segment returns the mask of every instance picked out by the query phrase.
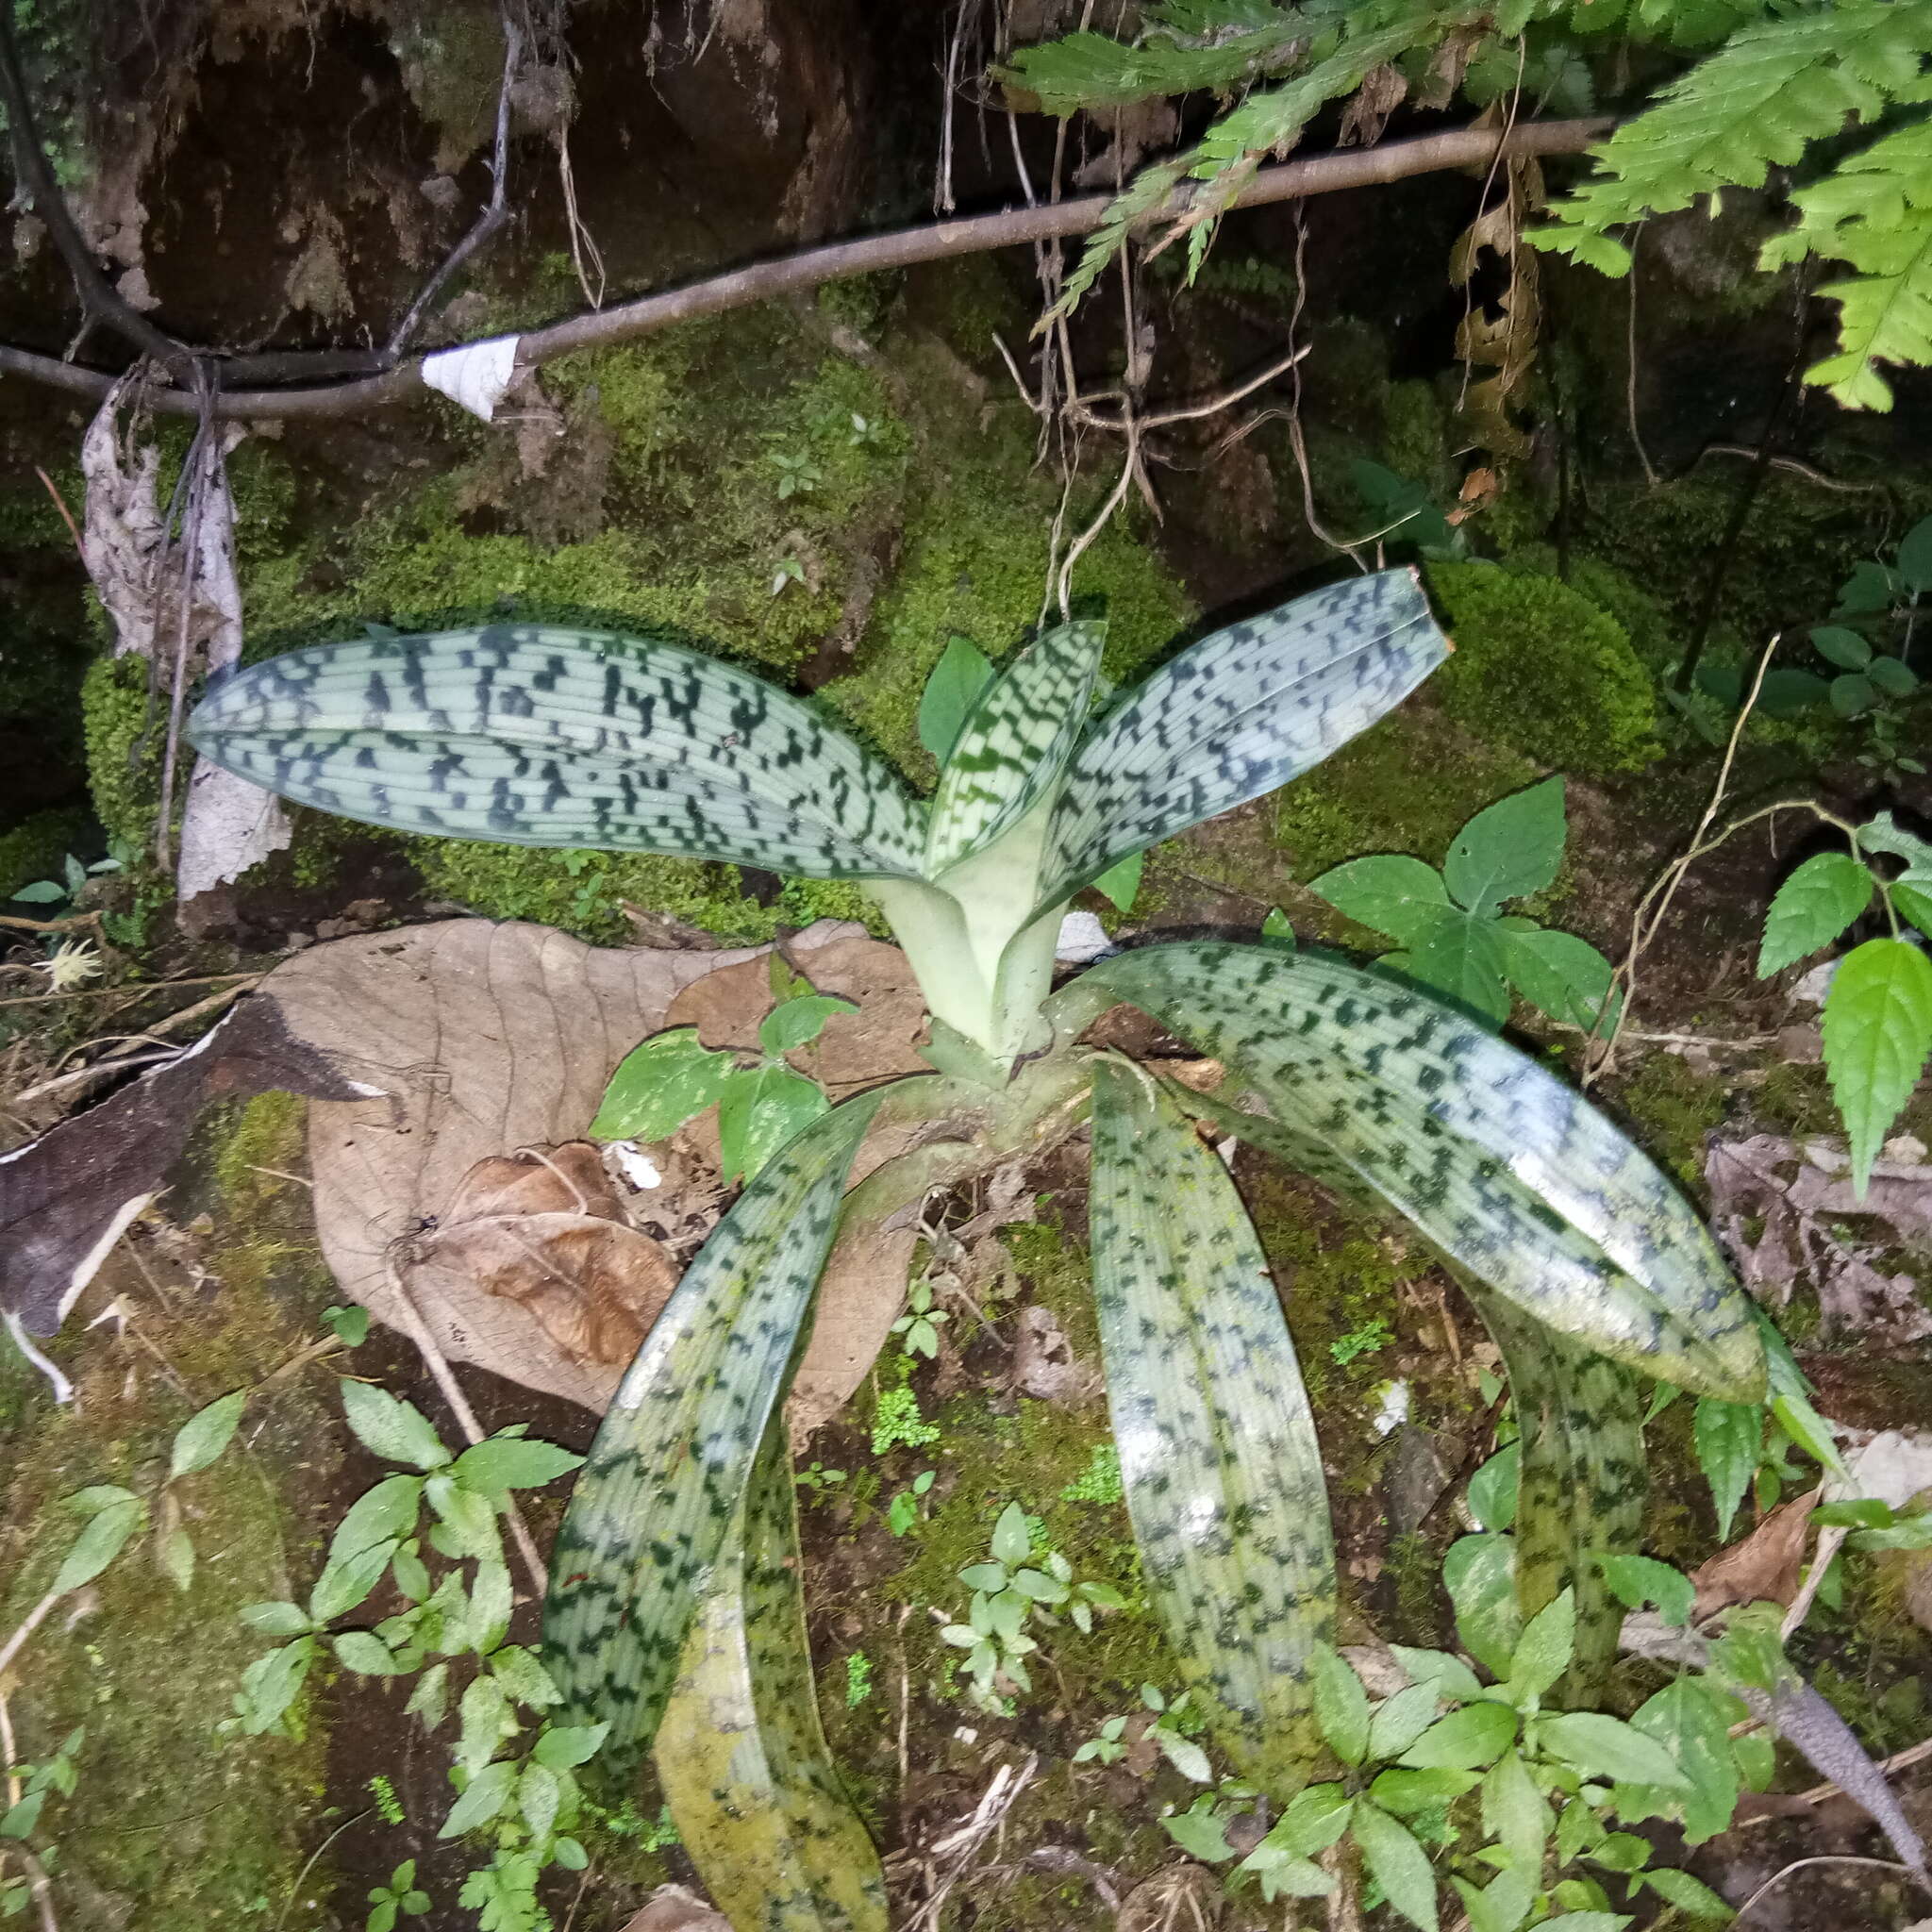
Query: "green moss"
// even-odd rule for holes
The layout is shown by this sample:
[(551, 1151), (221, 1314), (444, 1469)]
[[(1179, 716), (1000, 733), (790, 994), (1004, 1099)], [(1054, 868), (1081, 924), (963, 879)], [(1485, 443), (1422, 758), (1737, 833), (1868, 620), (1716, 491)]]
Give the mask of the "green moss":
[(0, 1624), (10, 1629), (44, 1589), (79, 1526), (61, 1500), (92, 1483), (117, 1483), (156, 1503), (174, 1432), (195, 1407), (231, 1388), (258, 1387), (242, 1438), (212, 1465), (175, 1485), (180, 1518), (200, 1557), (185, 1593), (159, 1573), (153, 1531), (137, 1538), (65, 1615), (47, 1621), (24, 1651), (8, 1698), (22, 1755), (42, 1757), (76, 1724), (87, 1727), (75, 1795), (48, 1803), (42, 1828), (60, 1853), (57, 1891), (64, 1916), (169, 1932), (258, 1925), (286, 1905), (291, 1928), (327, 1924), (325, 1871), (298, 1896), (294, 1881), (318, 1838), (328, 1742), (309, 1703), (302, 1738), (218, 1737), (212, 1726), (229, 1709), (244, 1666), (268, 1645), (239, 1624), (242, 1605), (291, 1596), (300, 1526), (334, 1459), (333, 1437), (311, 1384), (263, 1381), (298, 1345), (301, 1330), (279, 1291), (258, 1288), (217, 1266), (220, 1291), (159, 1310), (136, 1288), (147, 1329), (189, 1391), (152, 1372), (149, 1357), (130, 1347), (124, 1359), (99, 1330), (68, 1363), (82, 1382), (78, 1403), (59, 1410), (39, 1402), (0, 1456), (8, 1472), (5, 1504), (12, 1540), (0, 1593)]
[[(1665, 604), (1615, 565), (1598, 557), (1582, 554), (1570, 558), (1568, 584), (1622, 625), (1640, 660), (1654, 673), (1663, 673), (1681, 654), (1681, 643)], [(1508, 569), (1524, 574), (1555, 576), (1558, 555), (1554, 544), (1531, 542), (1509, 549), (1503, 560)]]
[(90, 667), (82, 687), (82, 708), (89, 775), (95, 814), (111, 837), (139, 850), (152, 838), (158, 808), (165, 731), (147, 692), (148, 665), (141, 658), (100, 658)]
[(1661, 755), (1654, 688), (1621, 625), (1578, 591), (1553, 577), (1519, 575), (1485, 563), (1436, 564), (1428, 569), (1428, 583), (1443, 608), (1457, 651), (1432, 685), (1446, 712), (1490, 741), (1524, 752), (1547, 768), (1590, 774), (1640, 769)]
[(242, 1108), (232, 1128), (219, 1141), (213, 1163), (214, 1180), (230, 1212), (245, 1224), (255, 1202), (294, 1185), (284, 1176), (299, 1170), (306, 1157), (307, 1101), (299, 1095), (275, 1091), (256, 1096)]
[(8, 896), (23, 885), (45, 879), (63, 880), (62, 860), (85, 838), (89, 824), (87, 812), (76, 809), (56, 809), (38, 812), (0, 836), (0, 899)]
[(1635, 1074), (1614, 1090), (1613, 1098), (1633, 1122), (1639, 1141), (1692, 1193), (1702, 1195), (1707, 1139), (1723, 1122), (1728, 1106), (1728, 1091), (1723, 1079), (1695, 1074), (1680, 1057), (1659, 1052), (1647, 1057)]
[(1291, 858), (1295, 877), (1309, 880), (1342, 859), (1373, 852), (1407, 852), (1440, 865), (1453, 837), (1477, 809), (1534, 780), (1538, 768), (1521, 754), (1476, 741), (1426, 703), (1412, 700), (1280, 793), (1275, 808), (1275, 838)]
[(1432, 500), (1444, 505), (1455, 495), (1456, 485), (1449, 457), (1449, 416), (1433, 384), (1420, 379), (1390, 382), (1383, 397), (1382, 463), (1398, 475), (1417, 481), (1429, 490)]

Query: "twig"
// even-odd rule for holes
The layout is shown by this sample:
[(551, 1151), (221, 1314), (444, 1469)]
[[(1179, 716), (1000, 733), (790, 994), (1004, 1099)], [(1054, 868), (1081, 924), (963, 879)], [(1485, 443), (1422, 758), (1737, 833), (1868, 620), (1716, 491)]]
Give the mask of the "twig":
[[(1788, 471), (1830, 492), (1889, 494), (1889, 486), (1880, 482), (1850, 482), (1833, 478), (1797, 458), (1774, 454), (1768, 459), (1771, 467)], [(1691, 467), (1707, 456), (1726, 456), (1754, 460), (1762, 455), (1761, 449), (1734, 444), (1712, 443), (1705, 446), (1693, 460)]]
[(1830, 1865), (1851, 1865), (1903, 1874), (1928, 1890), (1932, 1890), (1911, 1868), (1900, 1862), (1848, 1855), (1821, 1855), (1797, 1860), (1784, 1868), (1757, 1888), (1739, 1909), (1731, 1923), (1734, 1927), (1741, 1926), (1745, 1918), (1761, 1900), (1785, 1880), (1803, 1869)]
[(347, 1819), (326, 1837), (305, 1862), (292, 1885), (288, 1898), (276, 1922), (275, 1932), (281, 1932), (302, 1885), (310, 1872), (331, 1844), (352, 1827), (372, 1814), (368, 1809)]
[(260, 973), (203, 975), (177, 979), (64, 991), (0, 998), (0, 1008), (72, 999), (102, 997), (116, 994), (137, 998), (166, 991), (174, 988), (198, 986), (227, 982), (243, 982), (233, 987), (233, 992), (244, 991), (264, 977)]
[(1659, 480), (1648, 456), (1639, 426), (1637, 392), (1638, 387), (1638, 249), (1642, 231), (1641, 223), (1632, 233), (1629, 246), (1630, 263), (1627, 274), (1628, 294), (1626, 327), (1626, 412), (1629, 434), (1649, 488), (1655, 491)]
[(55, 1591), (47, 1593), (34, 1607), (5, 1643), (0, 1645), (0, 1677), (4, 1674), (23, 1647), (56, 1606), (68, 1592), (64, 1591)]
[(87, 925), (98, 926), (102, 916), (99, 911), (90, 911), (44, 921), (13, 915), (0, 915), (0, 928), (40, 933), (52, 933)]
[(69, 530), (84, 567), (86, 563), (86, 552), (81, 533), (72, 513), (56, 484), (43, 467), (35, 464), (35, 473), (42, 482)]
[[(1328, 548), (1348, 557), (1359, 572), (1366, 574), (1369, 568), (1357, 547), (1330, 536), (1322, 525), (1315, 511), (1312, 479), (1301, 419), (1303, 387), (1298, 357), (1291, 366), (1292, 377), (1290, 407), (1287, 418), (1291, 444), (1300, 478), (1306, 525), (1312, 535)], [(1305, 260), (1307, 233), (1304, 210), (1296, 208), (1295, 297), (1288, 326), (1291, 345), (1294, 341), (1307, 301)]]
[[(470, 1443), (475, 1446), (485, 1440), (479, 1422), (455, 1377), (448, 1360), (424, 1319), (393, 1259), (388, 1266), (389, 1283), (402, 1311), (406, 1327)], [(533, 1539), (513, 1497), (506, 1497), (505, 1515), (540, 1599), (547, 1591), (547, 1573)]]
[[(1311, 351), (1308, 345), (1293, 347), (1252, 378), (1234, 389), (1201, 404), (1173, 408), (1138, 418), (1133, 425), (1139, 434), (1184, 422), (1201, 420), (1223, 411), (1291, 370)], [(1075, 400), (1068, 408), (1086, 425), (1117, 433), (1129, 429), (1126, 418), (1108, 418), (1096, 414), (1085, 400)]]
[(179, 1049), (164, 1048), (157, 1052), (128, 1054), (92, 1063), (40, 1082), (7, 1099), (7, 1107), (17, 1108), (30, 1102), (74, 1087), (86, 1085), (95, 1080), (130, 1068), (172, 1060), (179, 1057)]
[(1022, 1767), (1003, 1763), (996, 1771), (970, 1818), (930, 1848), (933, 1857), (952, 1857), (952, 1865), (916, 1915), (908, 1922), (905, 1932), (937, 1932), (941, 1908), (973, 1857), (1004, 1819), (1035, 1774), (1039, 1761), (1037, 1754), (1029, 1756)]
[[(1777, 633), (1769, 641), (1759, 658), (1754, 679), (1733, 727), (1711, 795), (1693, 833), (1690, 847), (1641, 900), (1633, 916), (1631, 947), (1611, 979), (1613, 983), (1591, 1034), (1602, 1026), (1604, 1015), (1614, 1008), (1614, 1017), (1598, 1051), (1589, 1053), (1581, 1083), (1586, 1090), (1610, 1064), (1633, 1003), (1639, 961), (1656, 937), (1682, 882), (1691, 866), (1723, 839), (1707, 847), (1704, 839), (1721, 808), (1742, 736), (1783, 633)], [(1727, 838), (1748, 820), (1727, 828), (1722, 838)]]
[[(1100, 224), (1115, 197), (1102, 193), (858, 238), (753, 264), (573, 318), (522, 337), (518, 365), (527, 369), (579, 350), (626, 341), (697, 317), (720, 313), (835, 280), (995, 249), (1083, 234)], [(1263, 205), (1397, 180), (1491, 160), (1499, 148), (1493, 128), (1467, 127), (1362, 149), (1344, 150), (1258, 169), (1229, 202), (1229, 208)], [(223, 363), (226, 380), (213, 408), (218, 421), (347, 417), (413, 398), (424, 389), (419, 362), (344, 382), (287, 390), (238, 388), (243, 364), (238, 359)], [(1502, 148), (1509, 158), (1582, 152), (1606, 137), (1615, 124), (1608, 116), (1520, 125)], [(94, 398), (106, 397), (117, 377), (25, 349), (0, 345), (0, 369)], [(157, 389), (150, 403), (158, 413), (194, 415), (201, 405), (192, 390)]]
[(498, 104), (491, 165), (492, 184), (491, 195), (468, 230), (424, 286), (390, 337), (385, 352), (391, 359), (399, 357), (414, 335), (428, 307), (450, 279), (508, 218), (506, 198), (511, 88), (522, 49), (522, 34), (507, 10), (501, 15), (505, 40), (505, 59)]

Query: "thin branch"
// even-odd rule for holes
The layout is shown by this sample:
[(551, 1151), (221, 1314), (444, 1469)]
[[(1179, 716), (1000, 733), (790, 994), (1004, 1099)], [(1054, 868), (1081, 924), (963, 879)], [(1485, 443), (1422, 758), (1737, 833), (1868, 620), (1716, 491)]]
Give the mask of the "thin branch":
[[(428, 1327), (393, 1258), (388, 1269), (390, 1285), (403, 1314), (406, 1328), (472, 1446), (485, 1440), (479, 1422), (455, 1376), (447, 1357)], [(547, 1573), (533, 1538), (513, 1497), (506, 1497), (505, 1515), (540, 1600), (547, 1590)]]
[(471, 227), (430, 277), (392, 332), (386, 346), (386, 356), (392, 360), (400, 356), (413, 337), (430, 305), (445, 285), (508, 219), (507, 188), (511, 88), (522, 51), (522, 32), (506, 10), (502, 17), (505, 43), (505, 59), (498, 104), (491, 165), (492, 189), (490, 200), (478, 213)]
[[(697, 317), (721, 313), (838, 279), (1087, 232), (1099, 225), (1115, 198), (1104, 193), (858, 238), (753, 264), (573, 318), (521, 338), (518, 366), (528, 369), (578, 350), (626, 341)], [(1522, 125), (1502, 143), (1491, 128), (1470, 127), (1291, 161), (1257, 171), (1229, 206), (1251, 207), (1391, 181), (1491, 160), (1499, 151), (1509, 158), (1579, 153), (1604, 139), (1615, 125), (1607, 116)], [(265, 420), (349, 416), (410, 399), (424, 390), (419, 361), (391, 371), (334, 385), (290, 390), (225, 388), (214, 406), (219, 419)], [(20, 348), (0, 345), (0, 369), (95, 399), (106, 396), (116, 377)], [(158, 413), (195, 415), (200, 404), (192, 390), (156, 389), (149, 401)], [(240, 361), (227, 361), (223, 372), (230, 383), (242, 373)]]
[(1637, 255), (1642, 230), (1641, 224), (1632, 234), (1630, 243), (1630, 265), (1627, 273), (1628, 299), (1626, 321), (1626, 411), (1628, 431), (1649, 488), (1655, 491), (1659, 479), (1650, 459), (1640, 430), (1638, 409), (1638, 277)]
[[(1910, 1877), (1917, 1877), (1910, 1867), (1896, 1861), (1845, 1855), (1824, 1855), (1799, 1859), (1785, 1867), (1757, 1888), (1739, 1909), (1732, 1923), (1734, 1927), (1742, 1925), (1744, 1920), (1758, 1903), (1786, 1879), (1804, 1869), (1833, 1865), (1850, 1865), (1901, 1874)], [(1917, 1880), (1924, 1887), (1924, 1878)]]

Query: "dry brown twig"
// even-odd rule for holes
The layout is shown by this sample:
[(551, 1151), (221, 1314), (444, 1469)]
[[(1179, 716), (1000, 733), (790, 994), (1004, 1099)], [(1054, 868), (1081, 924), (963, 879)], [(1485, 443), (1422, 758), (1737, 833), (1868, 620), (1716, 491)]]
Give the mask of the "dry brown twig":
[(1015, 1802), (1036, 1774), (1039, 1760), (1036, 1753), (1018, 1767), (1007, 1762), (998, 1767), (970, 1817), (930, 1847), (926, 1862), (951, 1860), (927, 1900), (907, 1924), (904, 1932), (938, 1932), (940, 1914), (945, 1901), (989, 1838), (1000, 1828)]

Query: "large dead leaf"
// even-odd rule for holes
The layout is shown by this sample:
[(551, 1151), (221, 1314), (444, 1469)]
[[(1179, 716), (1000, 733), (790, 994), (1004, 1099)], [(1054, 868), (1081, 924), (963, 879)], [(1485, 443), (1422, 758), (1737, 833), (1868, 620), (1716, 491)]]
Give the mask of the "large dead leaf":
[(468, 1284), (533, 1316), (564, 1361), (591, 1371), (627, 1365), (674, 1288), (681, 1271), (666, 1246), (627, 1224), (624, 1203), (595, 1144), (575, 1141), (480, 1161), (465, 1177), (450, 1208), (433, 1227), (403, 1242), (397, 1264), (403, 1284), (419, 1307), (445, 1302)]
[[(1880, 1263), (1886, 1252), (1907, 1246), (1932, 1254), (1932, 1166), (1921, 1159), (1883, 1158), (1875, 1164), (1865, 1199), (1855, 1197), (1843, 1144), (1761, 1135), (1740, 1141), (1713, 1141), (1706, 1160), (1714, 1226), (1745, 1284), (1758, 1298), (1784, 1307), (1801, 1281), (1816, 1291), (1825, 1335), (1855, 1334), (1876, 1345), (1900, 1346), (1932, 1336), (1932, 1316), (1922, 1304), (1911, 1274), (1886, 1272)], [(1853, 1230), (1871, 1229), (1879, 1239), (1860, 1239)]]
[(1773, 1507), (1747, 1537), (1714, 1555), (1690, 1574), (1697, 1591), (1692, 1622), (1701, 1623), (1724, 1607), (1760, 1602), (1774, 1602), (1789, 1607), (1798, 1593), (1810, 1515), (1823, 1496), (1820, 1489)]
[(40, 1338), (53, 1335), (122, 1232), (160, 1189), (204, 1107), (218, 1098), (243, 1099), (276, 1088), (343, 1103), (361, 1091), (327, 1056), (289, 1027), (275, 1001), (257, 993), (244, 999), (189, 1052), (141, 1077), (85, 1112), (63, 1120), (35, 1141), (0, 1158), (0, 1317)]
[[(617, 1151), (620, 1179), (582, 1140), (615, 1066), (640, 1041), (663, 1028), (680, 993), (714, 975), (736, 999), (767, 984), (761, 953), (595, 948), (544, 927), (466, 919), (319, 944), (279, 966), (199, 1048), (0, 1161), (0, 1233), (8, 1237), (0, 1311), (34, 1334), (52, 1334), (117, 1234), (159, 1188), (207, 1099), (284, 1088), (316, 1096), (308, 1128), (318, 1240), (342, 1291), (390, 1325), (408, 1329), (403, 1290), (446, 1355), (601, 1412), (670, 1287), (724, 1202), (714, 1168), (688, 1146)], [(841, 1407), (865, 1374), (902, 1302), (916, 1218), (847, 1236), (833, 1251), (791, 1411), (796, 1435)], [(825, 921), (789, 942), (790, 955), (807, 975), (862, 1003), (824, 1047), (816, 1070), (840, 1091), (914, 1067), (904, 961), (848, 924)], [(875, 1126), (854, 1166), (855, 1182), (915, 1142), (918, 1127)], [(755, 1031), (771, 995), (762, 990), (730, 1024)], [(714, 991), (700, 1003), (724, 1024), (732, 1006)]]

